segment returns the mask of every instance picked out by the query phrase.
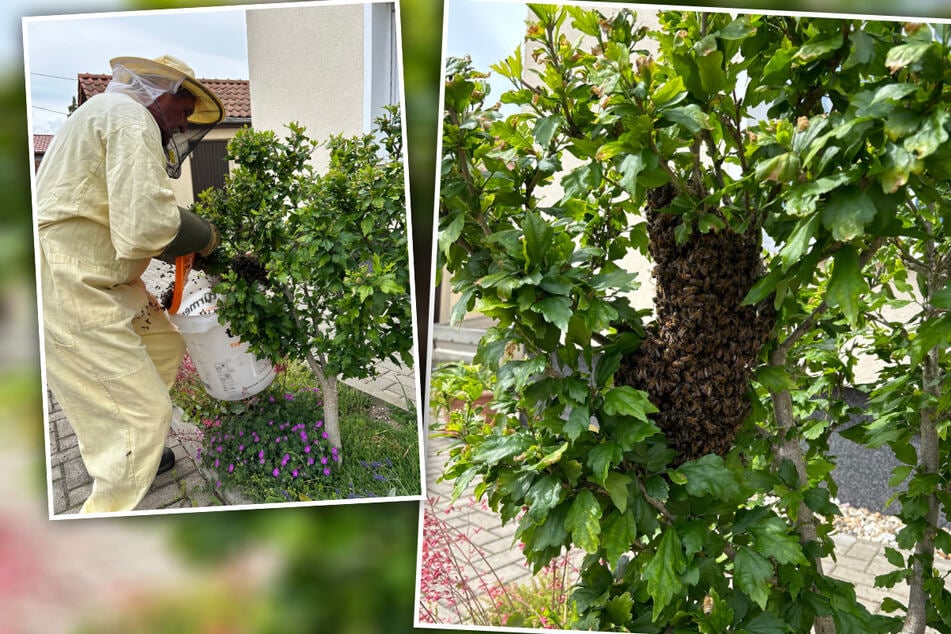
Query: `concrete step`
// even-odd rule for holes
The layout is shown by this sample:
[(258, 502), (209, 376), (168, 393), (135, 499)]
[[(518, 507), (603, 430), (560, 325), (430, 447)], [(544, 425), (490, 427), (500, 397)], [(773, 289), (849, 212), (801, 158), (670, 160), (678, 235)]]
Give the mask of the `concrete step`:
[(485, 327), (480, 327), (476, 324), (468, 324), (464, 323), (458, 326), (451, 326), (447, 324), (434, 324), (433, 331), (432, 363), (440, 363), (452, 361), (471, 362), (480, 340), (485, 333)]

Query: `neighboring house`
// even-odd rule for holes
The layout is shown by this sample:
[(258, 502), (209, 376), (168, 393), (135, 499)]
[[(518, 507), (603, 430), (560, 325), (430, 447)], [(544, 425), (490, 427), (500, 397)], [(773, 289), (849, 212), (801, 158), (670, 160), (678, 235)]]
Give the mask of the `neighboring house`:
[[(200, 192), (208, 188), (223, 185), (230, 168), (226, 155), (226, 145), (238, 130), (251, 124), (251, 104), (249, 82), (245, 80), (209, 79), (198, 79), (215, 92), (225, 106), (225, 119), (205, 136), (185, 162), (180, 178), (171, 181), (178, 201), (185, 205), (191, 204)], [(104, 91), (111, 78), (109, 74), (79, 74), (77, 104), (81, 105), (90, 98)]]
[(38, 169), (40, 163), (53, 137), (51, 134), (34, 134), (33, 139), (34, 170)]

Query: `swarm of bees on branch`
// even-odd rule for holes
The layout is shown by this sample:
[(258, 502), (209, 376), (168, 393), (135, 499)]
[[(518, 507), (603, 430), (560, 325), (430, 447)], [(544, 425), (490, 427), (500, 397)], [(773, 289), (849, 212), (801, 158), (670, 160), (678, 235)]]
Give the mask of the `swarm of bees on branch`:
[(761, 306), (743, 306), (743, 299), (762, 271), (757, 237), (739, 234), (727, 229), (706, 233), (694, 233), (682, 244), (677, 244), (674, 231), (682, 219), (677, 215), (663, 212), (673, 197), (672, 187), (667, 186), (651, 191), (647, 205), (649, 247), (654, 263), (656, 321), (652, 322), (639, 350), (623, 360), (615, 381), (646, 391), (659, 412), (653, 416), (671, 447), (679, 451), (678, 462), (692, 460), (709, 453), (726, 454), (732, 446), (737, 431), (751, 410), (746, 395), (759, 352), (774, 327), (775, 315), (769, 302)]

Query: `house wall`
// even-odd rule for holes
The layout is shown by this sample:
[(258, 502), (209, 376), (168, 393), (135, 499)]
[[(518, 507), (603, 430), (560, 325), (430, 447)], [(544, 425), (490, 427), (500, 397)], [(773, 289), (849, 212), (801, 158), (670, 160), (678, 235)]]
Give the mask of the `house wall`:
[[(279, 135), (285, 134), (287, 123), (295, 122), (304, 126), (310, 138), (323, 140), (334, 134), (353, 135), (364, 131), (365, 67), (365, 6), (358, 4), (348, 5), (301, 6), (251, 10), (247, 11), (248, 49), (251, 104), (255, 130), (274, 130)], [(321, 148), (314, 162), (318, 169), (327, 166), (327, 153)]]

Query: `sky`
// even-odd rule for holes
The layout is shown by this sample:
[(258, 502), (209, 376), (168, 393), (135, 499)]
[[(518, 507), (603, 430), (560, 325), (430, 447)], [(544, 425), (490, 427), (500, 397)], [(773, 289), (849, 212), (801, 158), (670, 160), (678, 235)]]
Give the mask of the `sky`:
[(53, 134), (66, 118), (66, 112), (77, 92), (77, 75), (83, 73), (111, 73), (109, 60), (118, 56), (135, 56), (152, 58), (167, 54), (177, 57), (193, 68), (198, 78), (217, 79), (248, 79), (247, 47), (244, 6), (215, 9), (121, 12), (29, 17), (23, 20), (23, 54), (31, 121), (32, 134)]
[[(461, 57), (468, 55), (472, 58), (474, 69), (490, 72), (490, 66), (510, 56), (523, 41), (529, 12), (525, 3), (505, 0), (448, 0), (445, 16), (447, 24), (445, 35), (444, 53), (446, 57)], [(493, 74), (489, 81), (492, 95), (496, 98), (511, 87), (510, 81)]]

